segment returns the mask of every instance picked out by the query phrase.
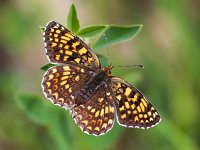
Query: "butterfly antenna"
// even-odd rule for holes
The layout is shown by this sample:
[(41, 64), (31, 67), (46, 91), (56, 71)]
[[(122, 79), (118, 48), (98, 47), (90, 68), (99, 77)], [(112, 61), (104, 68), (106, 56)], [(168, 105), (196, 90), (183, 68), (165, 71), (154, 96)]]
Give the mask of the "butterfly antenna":
[[(106, 52), (108, 60), (109, 62), (110, 58), (109, 60), (110, 55), (109, 50), (107, 44), (108, 46), (108, 38), (106, 34), (104, 33), (102, 36), (106, 42), (107, 43), (106, 48)], [(109, 63), (108, 62), (108, 64), (109, 64)]]
[(144, 68), (144, 66), (139, 64), (135, 64), (133, 65), (124, 65), (114, 66), (117, 68), (123, 68), (126, 67), (124, 68), (135, 67)]
[[(136, 64), (132, 65), (125, 65), (113, 66), (117, 68), (122, 68), (127, 67), (125, 68), (134, 67), (144, 68), (144, 66), (139, 64)], [(102, 36), (106, 42), (108, 46), (108, 38), (106, 34), (104, 34), (106, 33), (102, 34)], [(110, 59), (109, 60), (110, 56), (109, 50), (107, 45), (106, 47), (106, 53), (108, 58), (108, 62)], [(108, 64), (110, 64), (109, 61)]]

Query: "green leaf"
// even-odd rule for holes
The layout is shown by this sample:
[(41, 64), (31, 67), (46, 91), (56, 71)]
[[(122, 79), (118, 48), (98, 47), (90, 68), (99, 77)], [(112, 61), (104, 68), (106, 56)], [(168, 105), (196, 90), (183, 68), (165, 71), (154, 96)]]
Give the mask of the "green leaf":
[(101, 150), (110, 149), (111, 144), (112, 145), (116, 145), (115, 144), (119, 138), (120, 138), (122, 133), (124, 129), (125, 128), (123, 128), (116, 123), (115, 123), (114, 127), (107, 133), (104, 135), (96, 137), (97, 136), (90, 136), (92, 135), (88, 136), (87, 134), (80, 132), (78, 141), (83, 141), (79, 143), (82, 144), (78, 149), (90, 149)]
[(23, 111), (27, 114), (29, 118), (38, 124), (42, 125), (47, 127), (50, 135), (57, 146), (59, 150), (65, 150), (72, 149), (73, 141), (73, 130), (69, 123), (68, 122), (68, 118), (70, 117), (67, 112), (63, 109), (52, 104), (46, 100), (41, 98), (41, 97), (30, 94), (22, 93), (18, 93), (16, 96), (16, 101), (18, 105), (21, 109)]
[(69, 11), (67, 18), (67, 25), (68, 29), (75, 33), (79, 30), (80, 26), (79, 21), (77, 15), (76, 9), (74, 5), (75, 4), (72, 4)]
[(133, 39), (140, 31), (142, 29), (142, 25), (137, 25), (127, 26), (121, 27), (123, 26), (117, 26), (111, 25), (110, 27), (109, 25), (102, 35), (105, 35), (107, 38), (107, 40), (103, 39), (105, 38), (100, 37), (97, 41), (92, 47), (93, 49), (97, 51), (104, 48), (109, 47), (113, 45), (115, 45), (123, 42), (126, 41)]
[(85, 38), (92, 37), (97, 35), (104, 31), (106, 28), (106, 26), (104, 25), (100, 25), (98, 26), (94, 26), (86, 27), (82, 29), (77, 32), (77, 35)]
[(45, 28), (46, 27), (40, 26), (39, 27), (42, 32), (44, 32)]
[(39, 124), (43, 124), (42, 125), (46, 124), (48, 118), (48, 114), (45, 112), (47, 112), (47, 108), (41, 98), (34, 95), (22, 93), (18, 94), (17, 93), (16, 100), (18, 105), (21, 109), (23, 111), (35, 122)]
[(40, 69), (46, 71), (50, 68), (57, 65), (53, 64), (49, 63), (50, 64), (47, 64), (41, 67)]

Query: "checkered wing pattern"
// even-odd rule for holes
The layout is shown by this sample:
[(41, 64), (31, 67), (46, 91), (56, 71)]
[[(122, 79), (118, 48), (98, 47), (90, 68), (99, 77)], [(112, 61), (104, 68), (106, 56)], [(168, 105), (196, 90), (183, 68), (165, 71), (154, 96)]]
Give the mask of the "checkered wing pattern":
[(161, 119), (159, 114), (149, 101), (145, 98), (141, 92), (127, 82), (117, 77), (110, 76), (110, 72), (113, 66), (109, 66), (105, 68), (102, 68), (97, 57), (85, 43), (66, 28), (55, 21), (51, 21), (46, 26), (44, 33), (44, 40), (47, 56), (49, 61), (58, 65), (47, 70), (43, 78), (42, 83), (43, 92), (47, 98), (55, 104), (68, 109), (71, 112), (72, 116), (79, 127), (85, 132), (92, 135), (101, 135), (106, 133), (113, 127), (115, 115), (115, 113), (119, 124), (127, 127), (142, 128), (149, 128), (154, 126), (159, 123)]
[(63, 26), (58, 23), (54, 21), (52, 21), (47, 24), (45, 29), (44, 32), (44, 39), (47, 56), (52, 63), (72, 63), (81, 64), (85, 66), (91, 66), (95, 68), (99, 67), (99, 61), (97, 57), (83, 41)]
[[(83, 85), (90, 79), (91, 75), (91, 72), (89, 75), (87, 68), (80, 67), (71, 65), (67, 65), (63, 66), (58, 66), (50, 68), (44, 75), (42, 83), (43, 91), (47, 98), (51, 100), (53, 103), (66, 108), (70, 108), (75, 105), (75, 103), (74, 96), (76, 92), (80, 90)], [(78, 103), (80, 102), (75, 102)]]
[(113, 97), (115, 101), (117, 111), (117, 115), (118, 123), (123, 126), (129, 127), (140, 128), (148, 128), (152, 127), (156, 125), (160, 122), (161, 119), (159, 114), (149, 101), (146, 100), (146, 99), (141, 92), (131, 85), (125, 81), (117, 77), (112, 77), (112, 85)]
[(113, 101), (109, 91), (108, 90), (107, 92), (108, 88), (101, 86), (93, 95), (88, 101), (88, 102), (83, 104), (78, 107), (75, 108), (72, 113), (75, 121), (83, 131), (89, 134), (95, 135), (97, 135), (95, 136), (104, 134), (110, 130), (113, 126), (114, 122), (114, 106), (112, 102)]

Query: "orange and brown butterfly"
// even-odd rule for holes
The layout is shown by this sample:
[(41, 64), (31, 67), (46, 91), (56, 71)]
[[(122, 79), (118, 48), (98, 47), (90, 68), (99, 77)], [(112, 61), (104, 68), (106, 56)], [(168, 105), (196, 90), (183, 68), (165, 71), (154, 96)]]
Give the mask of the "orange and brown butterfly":
[(103, 68), (100, 63), (97, 57), (87, 45), (82, 40), (60, 24), (54, 21), (50, 21), (46, 26), (44, 33), (44, 40), (47, 57), (51, 63), (57, 64), (57, 66), (52, 67), (47, 70), (43, 78), (42, 83), (43, 92), (47, 98), (55, 104), (68, 109), (78, 126), (85, 132), (92, 135), (101, 135), (107, 133), (113, 126), (116, 117), (119, 124), (126, 127), (139, 128), (146, 129), (155, 126), (160, 122), (161, 118), (158, 112), (139, 90), (121, 78), (117, 77), (111, 75), (111, 69), (114, 67), (110, 65), (107, 67)]

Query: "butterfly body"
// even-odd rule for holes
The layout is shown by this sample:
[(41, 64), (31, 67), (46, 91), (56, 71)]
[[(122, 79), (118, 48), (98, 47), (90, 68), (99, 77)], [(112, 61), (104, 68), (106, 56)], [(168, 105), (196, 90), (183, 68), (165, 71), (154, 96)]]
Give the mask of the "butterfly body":
[[(80, 91), (76, 92), (76, 95), (74, 97), (76, 102), (79, 102), (81, 98), (83, 102), (84, 100), (84, 103), (88, 101), (95, 93), (101, 86), (105, 88), (108, 88), (107, 84), (109, 79), (109, 76), (107, 72), (101, 69), (97, 69), (99, 70), (95, 70), (95, 72), (91, 73), (91, 72), (89, 73), (93, 75), (91, 77), (81, 88), (80, 86)], [(80, 105), (80, 103), (78, 104), (76, 104), (76, 106)]]
[(79, 38), (67, 29), (55, 21), (51, 21), (47, 25), (44, 32), (44, 39), (47, 57), (51, 62), (60, 65), (48, 69), (44, 76), (42, 83), (42, 86), (45, 96), (55, 104), (68, 109), (75, 121), (84, 132), (94, 135), (101, 135), (109, 131), (113, 126), (115, 118), (116, 117), (119, 124), (127, 127), (142, 128), (149, 128), (159, 123), (161, 119), (159, 114), (149, 101), (146, 99), (142, 93), (130, 84), (122, 79), (111, 75), (112, 64), (104, 68), (101, 65), (97, 57), (87, 45)]

